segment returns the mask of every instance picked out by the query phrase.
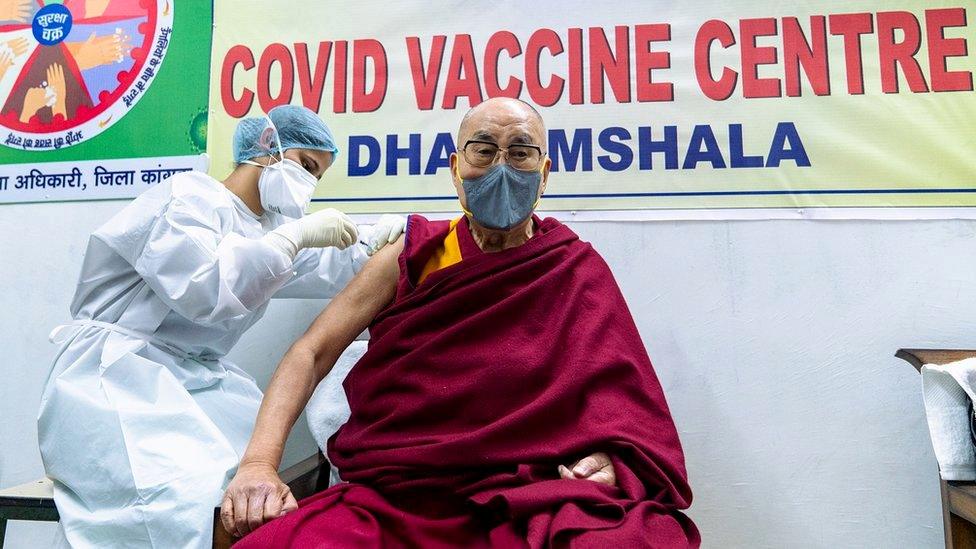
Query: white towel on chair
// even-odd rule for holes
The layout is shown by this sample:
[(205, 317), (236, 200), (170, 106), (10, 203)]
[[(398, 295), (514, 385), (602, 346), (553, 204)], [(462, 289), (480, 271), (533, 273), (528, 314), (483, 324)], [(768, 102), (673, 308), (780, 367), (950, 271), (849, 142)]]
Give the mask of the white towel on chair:
[[(309, 428), (320, 449), (325, 453), (328, 439), (348, 420), (350, 413), (348, 402), (342, 384), (350, 370), (366, 352), (368, 342), (363, 340), (355, 340), (340, 356), (332, 370), (318, 386), (306, 406), (306, 415)], [(335, 485), (339, 481), (337, 469), (332, 468), (330, 480), (330, 485)]]
[(921, 371), (925, 406), (930, 433), (941, 476), (946, 480), (976, 480), (976, 453), (971, 436), (971, 403), (976, 400), (976, 357), (944, 365), (924, 365)]

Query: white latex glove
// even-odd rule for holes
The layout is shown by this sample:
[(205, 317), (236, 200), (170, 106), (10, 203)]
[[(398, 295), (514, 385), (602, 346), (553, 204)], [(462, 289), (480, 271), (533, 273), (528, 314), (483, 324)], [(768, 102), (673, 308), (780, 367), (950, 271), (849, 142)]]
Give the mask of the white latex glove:
[(405, 230), (407, 219), (403, 216), (392, 214), (384, 214), (372, 228), (372, 233), (367, 243), (367, 253), (370, 257), (387, 245), (395, 242)]
[(293, 259), (299, 251), (306, 248), (335, 247), (341, 249), (345, 249), (358, 241), (358, 229), (350, 218), (338, 210), (328, 208), (305, 216), (300, 219), (285, 223), (265, 235), (264, 240), (287, 254)]

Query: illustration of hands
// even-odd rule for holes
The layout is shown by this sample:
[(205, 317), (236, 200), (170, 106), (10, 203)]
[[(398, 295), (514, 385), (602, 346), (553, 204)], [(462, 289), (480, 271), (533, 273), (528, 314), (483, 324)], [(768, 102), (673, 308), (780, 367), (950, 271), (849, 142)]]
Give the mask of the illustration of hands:
[(28, 41), (24, 38), (16, 38), (5, 42), (0, 42), (0, 80), (2, 80), (6, 73), (15, 63), (15, 59), (25, 53), (28, 48)]
[(48, 105), (48, 101), (53, 105), (53, 97), (49, 99), (46, 85), (29, 88), (25, 96), (24, 102), (20, 117), (21, 123), (28, 123), (33, 116), (41, 109)]
[(0, 50), (0, 80), (2, 80), (5, 75), (7, 71), (13, 64), (13, 59), (10, 53), (6, 51)]
[(29, 18), (31, 13), (32, 0), (0, 0), (0, 21), (26, 22)]
[(33, 116), (44, 107), (51, 107), (54, 114), (66, 117), (66, 88), (63, 67), (59, 64), (52, 64), (46, 71), (47, 80), (42, 82), (40, 86), (29, 88), (26, 94), (20, 117), (21, 123), (28, 123)]
[(93, 32), (85, 42), (66, 43), (68, 48), (78, 65), (80, 70), (84, 70), (112, 63), (122, 63), (133, 47), (131, 43), (131, 37), (124, 33), (122, 29), (116, 28), (114, 33), (110, 35), (99, 37)]
[(54, 64), (48, 67), (46, 76), (48, 85), (46, 95), (48, 102), (53, 94), (54, 102), (50, 105), (55, 116), (60, 115), (67, 120), (66, 93), (66, 87), (63, 67), (59, 64)]
[(7, 51), (11, 53), (11, 57), (14, 58), (21, 56), (28, 51), (29, 43), (27, 39), (23, 37), (18, 37), (5, 42), (0, 43), (0, 51)]

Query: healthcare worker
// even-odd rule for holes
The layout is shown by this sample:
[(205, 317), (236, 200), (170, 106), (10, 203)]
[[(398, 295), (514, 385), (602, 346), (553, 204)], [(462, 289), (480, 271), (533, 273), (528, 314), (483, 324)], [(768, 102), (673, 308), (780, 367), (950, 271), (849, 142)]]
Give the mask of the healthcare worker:
[(42, 399), (38, 424), (40, 448), (47, 474), (52, 479), (64, 537), (72, 547), (210, 548), (214, 511), (249, 439), (262, 396), (253, 379), (224, 358), (246, 330), (262, 316), (271, 297), (330, 298), (339, 292), (376, 250), (401, 235), (406, 220), (398, 216), (384, 216), (376, 226), (357, 228), (346, 215), (330, 209), (303, 216), (319, 178), (338, 154), (331, 131), (314, 113), (302, 107), (282, 106), (269, 111), (268, 117), (241, 120), (234, 137), (235, 170), (223, 183), (200, 172), (181, 172), (142, 194), (90, 237), (76, 293), (70, 308), (74, 321), (51, 334), (60, 347)]

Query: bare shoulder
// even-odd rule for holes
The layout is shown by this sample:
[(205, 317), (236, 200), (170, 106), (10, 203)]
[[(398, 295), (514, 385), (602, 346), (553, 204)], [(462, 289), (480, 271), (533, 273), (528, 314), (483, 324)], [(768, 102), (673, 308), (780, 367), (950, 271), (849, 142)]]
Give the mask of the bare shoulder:
[[(335, 357), (352, 342), (355, 337), (364, 330), (380, 311), (392, 301), (395, 295), (400, 270), (398, 260), (403, 247), (403, 237), (395, 242), (385, 247), (368, 260), (362, 269), (342, 291), (332, 300), (295, 345), (309, 349), (317, 357), (325, 350), (335, 351)], [(328, 364), (328, 368), (332, 367), (333, 362)], [(325, 375), (327, 368), (321, 375)]]
[(399, 258), (404, 248), (404, 237), (401, 235), (395, 242), (386, 246), (376, 253), (365, 265), (364, 270), (372, 269), (386, 277), (392, 276), (395, 281), (399, 276)]
[[(363, 292), (388, 296), (386, 299), (392, 299), (400, 274), (399, 257), (403, 250), (404, 240), (402, 235), (397, 241), (384, 247), (368, 260), (360, 272), (352, 280), (347, 288), (341, 293), (352, 293), (359, 294)], [(358, 296), (362, 299), (366, 296)]]

